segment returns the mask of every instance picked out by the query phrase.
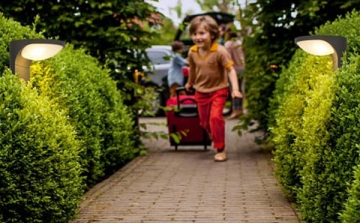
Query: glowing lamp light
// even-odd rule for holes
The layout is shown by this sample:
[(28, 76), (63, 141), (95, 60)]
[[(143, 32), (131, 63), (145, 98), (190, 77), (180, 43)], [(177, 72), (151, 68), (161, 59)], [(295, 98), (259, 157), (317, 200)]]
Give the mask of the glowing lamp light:
[(334, 70), (342, 66), (341, 59), (343, 54), (347, 47), (347, 42), (345, 37), (337, 36), (327, 36), (315, 35), (313, 36), (303, 36), (295, 38), (295, 43), (302, 49), (306, 52), (315, 55), (319, 56), (330, 55), (332, 56)]
[(57, 40), (35, 39), (31, 39), (27, 40), (15, 40), (10, 43), (10, 68), (14, 74), (18, 74), (18, 76), (28, 82), (30, 78), (30, 65), (33, 60), (44, 60), (50, 58), (54, 56), (62, 50), (65, 45), (65, 42)]
[(64, 47), (60, 45), (48, 44), (31, 44), (26, 46), (25, 46), (22, 51), (21, 54), (24, 58), (31, 60), (44, 60), (54, 56)]
[(329, 55), (335, 52), (334, 51), (334, 50), (330, 44), (325, 41), (321, 40), (304, 40), (306, 41), (301, 41), (296, 44), (300, 45), (298, 46), (303, 49), (307, 52), (314, 55), (320, 56)]

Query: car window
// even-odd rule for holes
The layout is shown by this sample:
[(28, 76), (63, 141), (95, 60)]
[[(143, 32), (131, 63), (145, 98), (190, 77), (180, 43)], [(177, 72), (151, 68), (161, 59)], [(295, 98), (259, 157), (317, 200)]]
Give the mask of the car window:
[(170, 63), (169, 55), (164, 52), (154, 51), (147, 51), (147, 54), (149, 58), (154, 65), (162, 64), (166, 64)]

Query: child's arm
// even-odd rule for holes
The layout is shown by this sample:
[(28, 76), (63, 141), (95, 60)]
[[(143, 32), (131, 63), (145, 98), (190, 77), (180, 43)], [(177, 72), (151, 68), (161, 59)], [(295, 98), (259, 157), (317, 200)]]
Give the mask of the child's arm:
[(243, 96), (239, 90), (238, 78), (235, 70), (232, 65), (231, 67), (227, 68), (228, 74), (229, 79), (232, 87), (231, 97), (234, 98), (242, 98)]
[(173, 58), (175, 59), (175, 63), (179, 65), (180, 66), (184, 66), (188, 64), (188, 63), (187, 59), (183, 58), (180, 54), (178, 54)]
[(186, 90), (190, 92), (191, 92), (194, 84), (195, 76), (195, 67), (194, 63), (193, 65), (190, 64), (189, 74), (187, 83), (185, 85)]
[(196, 68), (195, 68), (196, 66), (191, 57), (189, 57), (187, 58), (190, 69), (189, 70), (189, 74), (187, 84), (186, 82), (185, 87), (187, 91), (191, 91), (195, 81), (195, 75), (196, 77), (195, 71), (196, 73)]

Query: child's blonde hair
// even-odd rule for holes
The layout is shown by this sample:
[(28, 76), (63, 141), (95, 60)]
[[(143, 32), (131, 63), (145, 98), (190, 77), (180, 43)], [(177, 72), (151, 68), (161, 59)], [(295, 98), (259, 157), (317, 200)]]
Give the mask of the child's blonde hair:
[(220, 33), (219, 30), (219, 26), (215, 20), (210, 16), (206, 15), (202, 15), (204, 16), (198, 16), (191, 20), (189, 31), (190, 35), (191, 35), (196, 31), (199, 26), (203, 25), (206, 30), (209, 31), (210, 34), (212, 38), (212, 42), (219, 38)]

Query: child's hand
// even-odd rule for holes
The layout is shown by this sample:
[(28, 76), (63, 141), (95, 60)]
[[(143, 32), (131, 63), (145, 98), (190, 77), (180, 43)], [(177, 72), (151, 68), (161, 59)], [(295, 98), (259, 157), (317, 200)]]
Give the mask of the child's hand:
[(192, 85), (188, 83), (186, 83), (185, 88), (187, 92), (192, 92)]
[(238, 91), (232, 91), (231, 96), (233, 98), (242, 98), (243, 96), (241, 92), (237, 90)]

